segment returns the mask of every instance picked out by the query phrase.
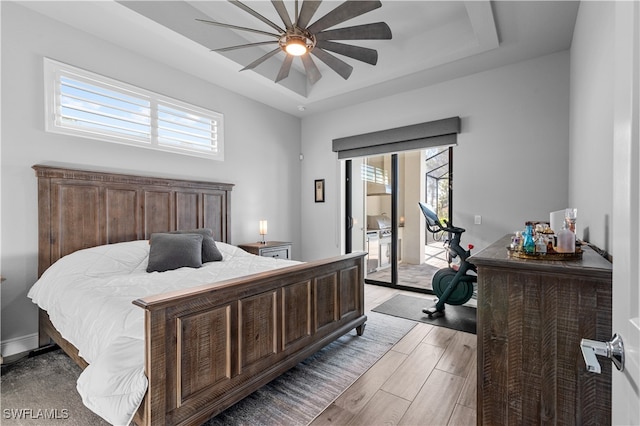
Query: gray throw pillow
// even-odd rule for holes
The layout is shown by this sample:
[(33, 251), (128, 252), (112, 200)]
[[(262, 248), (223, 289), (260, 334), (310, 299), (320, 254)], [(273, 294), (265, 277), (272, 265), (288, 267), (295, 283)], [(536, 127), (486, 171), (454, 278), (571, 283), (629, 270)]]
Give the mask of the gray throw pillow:
[(217, 247), (213, 235), (212, 230), (208, 228), (200, 228), (198, 229), (172, 231), (168, 233), (173, 234), (199, 234), (203, 236), (202, 249), (202, 263), (205, 263), (215, 261), (219, 261), (223, 260), (223, 256)]
[(198, 268), (202, 266), (202, 245), (203, 237), (199, 234), (181, 234), (153, 233), (150, 238), (150, 247), (149, 260), (147, 268), (147, 272), (161, 272), (186, 267)]

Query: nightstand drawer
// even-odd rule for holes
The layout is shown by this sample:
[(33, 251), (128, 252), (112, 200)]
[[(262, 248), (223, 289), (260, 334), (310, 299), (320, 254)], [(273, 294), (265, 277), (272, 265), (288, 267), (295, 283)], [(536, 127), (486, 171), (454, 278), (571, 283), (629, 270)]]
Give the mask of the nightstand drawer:
[(251, 243), (238, 245), (238, 247), (250, 253), (266, 257), (270, 257), (282, 259), (291, 259), (291, 254), (292, 244), (289, 242), (270, 241), (263, 243)]
[(260, 255), (265, 257), (269, 257), (286, 259), (290, 259), (290, 247), (286, 247), (282, 248), (278, 248), (264, 249), (260, 250)]

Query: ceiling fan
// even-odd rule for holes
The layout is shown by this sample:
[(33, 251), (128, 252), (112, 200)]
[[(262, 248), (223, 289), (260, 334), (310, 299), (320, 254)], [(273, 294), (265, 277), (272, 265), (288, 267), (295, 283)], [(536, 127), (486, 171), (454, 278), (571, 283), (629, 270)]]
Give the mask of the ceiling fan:
[(328, 52), (329, 51), (373, 65), (377, 64), (378, 54), (376, 50), (359, 46), (340, 43), (333, 40), (359, 40), (392, 39), (392, 34), (388, 25), (382, 22), (332, 29), (327, 29), (346, 21), (381, 7), (381, 1), (348, 0), (309, 25), (322, 0), (303, 0), (300, 9), (298, 0), (294, 3), (295, 13), (292, 21), (283, 0), (271, 0), (284, 25), (284, 29), (238, 0), (227, 0), (274, 29), (275, 33), (203, 19), (196, 20), (212, 25), (264, 35), (272, 38), (272, 40), (245, 44), (215, 49), (214, 51), (221, 52), (276, 43), (276, 48), (244, 67), (241, 71), (252, 69), (283, 50), (286, 55), (275, 81), (278, 82), (288, 76), (293, 60), (297, 55), (301, 58), (309, 83), (314, 84), (322, 77), (310, 54), (314, 55), (346, 80), (352, 73), (353, 67), (341, 59)]

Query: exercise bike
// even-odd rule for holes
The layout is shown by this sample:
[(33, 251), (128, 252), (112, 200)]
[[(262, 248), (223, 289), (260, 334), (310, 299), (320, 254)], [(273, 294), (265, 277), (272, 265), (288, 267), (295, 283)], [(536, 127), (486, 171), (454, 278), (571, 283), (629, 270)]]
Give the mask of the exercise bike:
[[(461, 236), (465, 229), (453, 226), (445, 220), (440, 220), (434, 210), (426, 204), (419, 202), (419, 206), (426, 219), (427, 229), (434, 234), (446, 231), (449, 235), (444, 244), (446, 251), (449, 267), (438, 270), (432, 278), (433, 291), (438, 297), (437, 301), (433, 307), (421, 310), (430, 317), (439, 317), (444, 315), (445, 304), (454, 305), (462, 305), (470, 300), (474, 292), (474, 284), (477, 280), (477, 267), (466, 259), (471, 256), (472, 245), (468, 245), (468, 250), (463, 249), (460, 245)], [(455, 257), (459, 258), (459, 264), (455, 266), (454, 261)]]

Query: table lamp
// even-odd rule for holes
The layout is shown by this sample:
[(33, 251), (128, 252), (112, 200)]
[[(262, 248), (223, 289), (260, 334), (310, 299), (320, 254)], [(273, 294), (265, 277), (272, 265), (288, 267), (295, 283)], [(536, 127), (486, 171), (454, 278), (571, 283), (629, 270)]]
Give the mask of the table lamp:
[(267, 220), (260, 220), (259, 223), (259, 233), (262, 237), (262, 241), (261, 242), (262, 244), (266, 244), (265, 237), (264, 237), (267, 233)]

